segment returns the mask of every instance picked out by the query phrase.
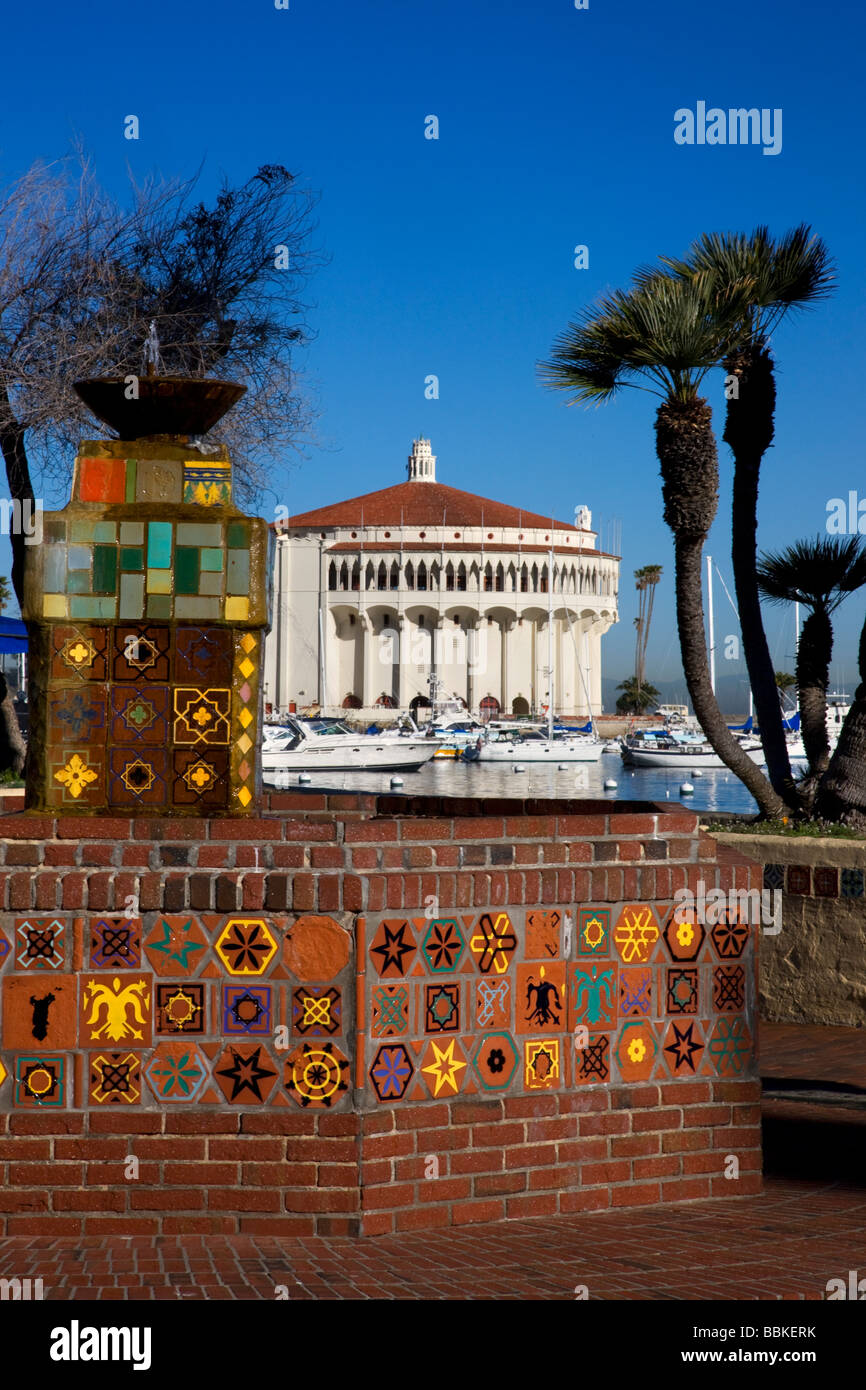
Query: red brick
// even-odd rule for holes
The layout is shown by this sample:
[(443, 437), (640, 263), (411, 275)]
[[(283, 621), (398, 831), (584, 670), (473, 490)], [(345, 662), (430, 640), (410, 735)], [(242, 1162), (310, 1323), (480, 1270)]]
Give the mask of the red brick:
[(644, 1109), (659, 1106), (659, 1087), (650, 1085), (646, 1086), (615, 1086), (610, 1089), (610, 1102), (612, 1110), (627, 1109)]
[(570, 1163), (604, 1159), (608, 1157), (608, 1139), (600, 1138), (586, 1138), (573, 1141), (560, 1142), (557, 1146), (557, 1155), (559, 1163)]
[(761, 1134), (760, 1125), (739, 1127), (719, 1127), (713, 1131), (712, 1148), (735, 1152), (739, 1149), (748, 1149), (758, 1147), (761, 1142)]
[(680, 1128), (683, 1122), (680, 1110), (666, 1109), (632, 1112), (632, 1131), (639, 1132), (657, 1131), (662, 1132)]
[(472, 1146), (482, 1148), (488, 1146), (506, 1146), (521, 1144), (524, 1138), (524, 1129), (522, 1124), (501, 1121), (495, 1124), (474, 1125), (472, 1129)]
[(364, 1157), (371, 1159), (390, 1159), (415, 1153), (415, 1135), (409, 1132), (391, 1134), (365, 1139), (364, 1144)]
[(502, 1100), (483, 1101), (474, 1100), (454, 1101), (451, 1108), (452, 1124), (470, 1124), (481, 1123), (499, 1118), (503, 1113)]
[(280, 1193), (270, 1188), (246, 1188), (234, 1186), (227, 1189), (215, 1188), (207, 1188), (207, 1210), (243, 1211), (280, 1211)]
[(161, 1131), (163, 1117), (158, 1113), (125, 1114), (114, 1112), (93, 1111), (89, 1114), (88, 1124), (91, 1134), (103, 1133), (136, 1134), (151, 1134)]
[(445, 1103), (436, 1105), (420, 1105), (410, 1106), (405, 1109), (397, 1109), (395, 1113), (395, 1122), (398, 1130), (415, 1129), (432, 1129), (436, 1127), (446, 1127), (449, 1123), (449, 1108)]
[(422, 1206), (396, 1212), (396, 1227), (397, 1231), (406, 1230), (421, 1230), (442, 1228), (450, 1225), (450, 1220), (448, 1208), (444, 1206)]
[(645, 1183), (612, 1188), (611, 1193), (611, 1206), (616, 1207), (624, 1207), (650, 1205), (658, 1202), (660, 1198), (658, 1183)]
[(553, 1095), (537, 1095), (535, 1096), (516, 1097), (505, 1100), (505, 1116), (510, 1119), (523, 1118), (534, 1118), (558, 1114), (558, 1098)]
[(676, 1104), (686, 1106), (711, 1100), (711, 1084), (707, 1081), (665, 1083), (661, 1088), (661, 1100), (664, 1105)]
[(502, 1173), (479, 1175), (474, 1178), (473, 1196), (477, 1198), (511, 1194), (524, 1191), (527, 1185), (527, 1176), (525, 1172), (514, 1171)]
[(362, 1202), (365, 1210), (392, 1209), (413, 1205), (415, 1201), (415, 1185), (411, 1183), (402, 1184), (387, 1184), (381, 1187), (365, 1188), (362, 1193)]
[(489, 1173), (503, 1169), (504, 1150), (485, 1149), (480, 1151), (472, 1151), (455, 1153), (450, 1156), (449, 1163), (450, 1172), (454, 1174), (477, 1173)]
[(662, 1200), (667, 1201), (687, 1201), (710, 1197), (710, 1180), (705, 1177), (696, 1177), (698, 1178), (678, 1179), (662, 1183)]
[[(280, 1139), (243, 1137), (240, 1141), (237, 1137), (229, 1139), (218, 1139), (212, 1138), (207, 1141), (207, 1157), (211, 1160), (229, 1159), (246, 1163), (253, 1162), (277, 1161), (282, 1158), (283, 1146)], [(198, 1149), (198, 1141), (172, 1139), (159, 1141), (163, 1144), (191, 1145)], [(174, 1152), (171, 1156), (178, 1157), (203, 1158), (205, 1153), (183, 1153)]]
[[(235, 1114), (169, 1113), (165, 1117), (165, 1132), (177, 1134), (200, 1134), (237, 1133), (239, 1116)], [(250, 1117), (244, 1115), (244, 1123)]]
[(24, 1191), (15, 1191), (5, 1188), (0, 1190), (0, 1212), (10, 1213), (15, 1212), (35, 1212), (48, 1210), (48, 1193), (43, 1189), (36, 1189)]
[(662, 1151), (667, 1153), (684, 1152), (696, 1152), (710, 1148), (711, 1136), (709, 1130), (688, 1130), (662, 1134)]
[(679, 1175), (681, 1159), (676, 1155), (635, 1158), (633, 1165), (633, 1177), (635, 1181), (643, 1179), (669, 1177)]
[(603, 1162), (583, 1163), (581, 1172), (583, 1182), (586, 1186), (624, 1182), (629, 1181), (631, 1174), (631, 1164), (627, 1159)]
[(544, 1166), (557, 1163), (555, 1145), (516, 1145), (507, 1146), (505, 1150), (505, 1164), (508, 1169)]
[[(193, 1188), (167, 1190), (160, 1188), (143, 1190), (132, 1186), (129, 1193), (130, 1209), (134, 1211), (171, 1211), (202, 1210), (204, 1206), (204, 1194), (202, 1190)], [(242, 1208), (243, 1202), (238, 1201), (236, 1205)], [(238, 1193), (239, 1198), (249, 1195)], [(211, 1190), (209, 1197), (214, 1196)]]
[(683, 1112), (683, 1123), (686, 1128), (726, 1125), (730, 1123), (731, 1109), (729, 1105), (714, 1104), (687, 1107)]
[(505, 833), (503, 820), (499, 818), (489, 817), (470, 818), (456, 817), (453, 823), (453, 838), (461, 843), (471, 840), (479, 840), (487, 842), (502, 839)]
[(126, 1208), (126, 1193), (122, 1191), (62, 1190), (53, 1194), (53, 1206), (55, 1211), (77, 1211), (88, 1212), (107, 1211), (124, 1212)]
[(563, 1192), (560, 1197), (560, 1209), (563, 1214), (604, 1210), (609, 1207), (611, 1189), (601, 1188), (568, 1192)]
[(417, 1130), (417, 1151), (426, 1154), (432, 1154), (468, 1148), (470, 1144), (470, 1130), (468, 1126), (447, 1126), (432, 1130)]
[(555, 1215), (558, 1209), (558, 1197), (556, 1193), (544, 1194), (535, 1193), (512, 1197), (507, 1200), (506, 1207), (508, 1219), (523, 1219), (536, 1218)]
[(345, 827), (344, 839), (346, 844), (373, 843), (382, 843), (398, 840), (398, 827), (397, 822), (388, 820), (375, 821), (348, 822)]
[(606, 1135), (623, 1135), (629, 1132), (631, 1125), (631, 1118), (628, 1114), (620, 1113), (606, 1113), (591, 1115), (581, 1115), (579, 1121), (579, 1132), (581, 1136)]
[[(6, 1160), (29, 1161), (46, 1161), (50, 1159), (51, 1153), (50, 1140), (41, 1140), (18, 1138), (12, 1140), (0, 1141), (0, 1162)], [(71, 1153), (57, 1153), (58, 1158), (66, 1158), (79, 1156)], [(57, 1140), (56, 1144), (80, 1142)]]
[(658, 1133), (633, 1135), (615, 1136), (610, 1140), (612, 1158), (644, 1157), (660, 1153), (661, 1137)]
[(462, 1203), (454, 1208), (452, 1212), (452, 1221), (455, 1226), (474, 1223), (493, 1222), (503, 1219), (505, 1213), (504, 1202), (500, 1200), (487, 1199)]

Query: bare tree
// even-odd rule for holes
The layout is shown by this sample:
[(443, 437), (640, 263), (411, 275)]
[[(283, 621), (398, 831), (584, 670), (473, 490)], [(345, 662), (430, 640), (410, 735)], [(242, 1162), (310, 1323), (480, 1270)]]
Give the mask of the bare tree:
[[(68, 478), (76, 442), (93, 421), (72, 388), (75, 380), (91, 376), (136, 374), (143, 370), (143, 348), (151, 322), (156, 324), (164, 372), (199, 377), (218, 372), (248, 386), (242, 410), (229, 417), (220, 433), (233, 452), (241, 488), (260, 487), (277, 456), (299, 445), (307, 433), (313, 413), (293, 366), (293, 350), (310, 340), (300, 293), (318, 259), (310, 245), (314, 199), (283, 166), (265, 166), (238, 188), (224, 184), (211, 204), (193, 201), (200, 174), (188, 181), (131, 186), (129, 206), (124, 208), (98, 188), (87, 160), (79, 154), (52, 164), (38, 163), (0, 197), (0, 441), (11, 498), (34, 500), (33, 473)], [(12, 582), (20, 601), (24, 537), (12, 536)]]

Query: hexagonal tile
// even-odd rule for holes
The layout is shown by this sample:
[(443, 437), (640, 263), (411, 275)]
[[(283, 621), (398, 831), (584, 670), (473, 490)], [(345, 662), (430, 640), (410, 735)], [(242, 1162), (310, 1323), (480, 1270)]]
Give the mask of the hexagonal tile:
[(456, 1038), (451, 1038), (446, 1041), (432, 1040), (424, 1051), (419, 1067), (420, 1072), (427, 1087), (433, 1097), (450, 1098), (458, 1093), (466, 1078), (466, 1069), (468, 1065), (464, 1051)]
[(662, 1048), (662, 1054), (665, 1064), (673, 1077), (693, 1076), (699, 1071), (704, 1053), (705, 1039), (701, 1027), (696, 1020), (688, 1018), (670, 1020), (665, 1033)]
[(272, 962), (278, 949), (276, 940), (265, 919), (256, 917), (234, 917), (227, 921), (215, 942), (215, 951), (227, 972), (234, 976), (261, 976)]
[(492, 1032), (484, 1035), (475, 1050), (472, 1060), (472, 1065), (483, 1087), (488, 1090), (503, 1090), (510, 1085), (520, 1060), (520, 1055), (517, 1045), (507, 1032)]
[(380, 1101), (398, 1101), (404, 1097), (414, 1073), (414, 1066), (407, 1050), (402, 1044), (383, 1044), (377, 1051), (369, 1071), (371, 1082)]
[(151, 966), (158, 976), (165, 977), (195, 974), (205, 957), (208, 941), (196, 917), (191, 914), (157, 915), (153, 928), (144, 942), (144, 951)]
[(432, 973), (448, 973), (455, 971), (467, 944), (464, 935), (457, 920), (453, 918), (438, 918), (432, 920), (423, 937), (422, 944), (422, 951)]
[(622, 1080), (626, 1082), (638, 1082), (648, 1080), (652, 1074), (658, 1051), (658, 1040), (652, 1025), (646, 1020), (630, 1020), (624, 1024), (618, 1037), (614, 1052)]
[(707, 1053), (720, 1076), (739, 1076), (749, 1069), (752, 1058), (752, 1041), (749, 1029), (744, 1018), (737, 1016), (718, 1018), (707, 1045)]
[(713, 946), (720, 959), (735, 959), (741, 957), (750, 938), (751, 928), (747, 922), (739, 920), (739, 909), (727, 908), (719, 922), (712, 926), (710, 934)]
[(614, 929), (613, 938), (615, 947), (623, 963), (627, 965), (644, 965), (651, 959), (660, 935), (659, 927), (651, 905), (647, 903), (625, 904), (618, 917)]
[(507, 913), (503, 912), (492, 912), (484, 914), (478, 918), (469, 941), (470, 950), (475, 957), (479, 971), (483, 974), (494, 973), (502, 975), (507, 971), (517, 944), (517, 937), (515, 929)]
[(278, 1071), (263, 1045), (244, 1044), (226, 1048), (214, 1065), (214, 1077), (226, 1101), (232, 1104), (262, 1104), (266, 1102), (278, 1078)]
[(145, 1068), (145, 1077), (158, 1102), (167, 1104), (190, 1103), (196, 1099), (203, 1086), (208, 1074), (208, 1067), (205, 1059), (194, 1043), (174, 1041), (159, 1044)]
[(417, 940), (408, 920), (397, 918), (382, 920), (370, 944), (370, 954), (372, 962), (380, 978), (402, 977), (407, 974), (417, 952)]
[(663, 936), (669, 953), (673, 961), (691, 962), (696, 960), (706, 938), (706, 929), (699, 920), (695, 908), (683, 905), (676, 905), (669, 912), (663, 932)]

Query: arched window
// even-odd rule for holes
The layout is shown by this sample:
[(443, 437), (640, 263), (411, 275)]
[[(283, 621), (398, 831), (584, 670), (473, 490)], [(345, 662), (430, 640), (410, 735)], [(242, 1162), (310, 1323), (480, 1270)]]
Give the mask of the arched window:
[(539, 577), (537, 564), (533, 564), (531, 572), (531, 581), (532, 579), (531, 587), (533, 592), (538, 592), (538, 581)]
[(416, 588), (420, 591), (426, 591), (428, 586), (428, 579), (427, 570), (425, 562), (421, 561), (418, 566)]
[(511, 592), (515, 592), (517, 588), (517, 575), (515, 567), (512, 561), (509, 565), (507, 573), (508, 575), (508, 588)]
[(521, 569), (520, 576), (520, 591), (523, 593), (529, 592), (529, 572), (526, 564), (524, 563)]
[(360, 591), (360, 561), (357, 560), (353, 563), (351, 579), (351, 587), (353, 591)]
[(399, 589), (399, 567), (396, 560), (392, 562), (390, 573), (390, 588), (392, 591)]
[(543, 594), (548, 592), (548, 585), (549, 579), (548, 566), (545, 564), (542, 568), (540, 584), (540, 590)]
[(404, 568), (404, 578), (406, 587), (411, 590), (415, 588), (414, 579), (414, 568), (411, 561), (408, 561)]
[(470, 587), (473, 591), (479, 590), (481, 578), (480, 573), (480, 568), (477, 562), (473, 561), (470, 565), (469, 571)]
[(329, 590), (333, 591), (337, 589), (337, 571), (335, 561), (330, 563), (328, 574), (328, 586)]
[(457, 591), (466, 591), (467, 587), (467, 574), (465, 562), (461, 561), (458, 568), (457, 575)]
[(369, 590), (374, 587), (375, 577), (375, 571), (372, 561), (368, 561), (365, 572), (365, 588)]
[(493, 572), (491, 564), (488, 562), (485, 567), (483, 578), (483, 587), (485, 592), (489, 592), (493, 590)]
[(496, 591), (500, 592), (504, 591), (504, 569), (501, 561), (497, 566), (495, 576), (495, 582), (494, 586)]
[(377, 588), (380, 590), (386, 590), (388, 586), (387, 569), (384, 561), (381, 561), (378, 568), (377, 581)]
[(440, 567), (438, 563), (434, 561), (431, 565), (430, 570), (430, 588), (438, 590), (440, 589)]
[(344, 561), (341, 566), (340, 573), (340, 589), (344, 591), (348, 590), (349, 584), (349, 573), (347, 563)]
[(455, 575), (453, 563), (450, 560), (446, 566), (445, 575), (445, 587), (446, 591), (453, 591), (455, 587)]

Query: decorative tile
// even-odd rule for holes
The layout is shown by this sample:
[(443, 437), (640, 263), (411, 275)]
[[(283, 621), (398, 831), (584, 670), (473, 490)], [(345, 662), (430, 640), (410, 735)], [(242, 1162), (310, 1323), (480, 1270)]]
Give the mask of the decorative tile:
[(653, 970), (649, 967), (628, 968), (623, 967), (619, 971), (619, 1017), (649, 1018), (652, 1014)]
[(68, 681), (72, 676), (82, 681), (104, 681), (107, 676), (107, 661), (108, 631), (105, 627), (57, 625), (51, 632), (52, 652), (50, 675), (52, 680)]
[(624, 1024), (619, 1034), (614, 1052), (622, 1080), (627, 1083), (647, 1081), (651, 1077), (658, 1051), (658, 1040), (651, 1024), (647, 1021), (638, 1021), (630, 1020)]
[(546, 1090), (559, 1088), (562, 1083), (561, 1056), (560, 1039), (544, 1038), (539, 1040), (525, 1040), (524, 1045), (524, 1085), (527, 1090)]
[(743, 1074), (748, 1068), (752, 1052), (751, 1034), (743, 1017), (724, 1017), (717, 1020), (707, 1045), (707, 1052), (720, 1076), (734, 1076)]
[(134, 1052), (109, 1052), (92, 1055), (89, 1062), (89, 1101), (97, 1105), (116, 1105), (137, 1104), (141, 1097), (141, 1054)]
[(330, 917), (319, 915), (305, 915), (299, 918), (289, 927), (284, 944), (284, 963), (299, 981), (324, 983), (334, 979), (349, 963), (351, 948), (351, 936)]
[(438, 918), (431, 921), (423, 936), (421, 946), (422, 952), (432, 973), (451, 973), (455, 971), (464, 952), (466, 943), (464, 935), (457, 920), (452, 918)]
[(562, 914), (555, 910), (536, 910), (527, 912), (525, 938), (525, 959), (530, 960), (556, 960), (560, 954), (560, 931), (562, 923)]
[(864, 871), (860, 869), (843, 868), (841, 872), (841, 896), (858, 898), (864, 895)]
[(231, 692), (227, 689), (210, 688), (203, 690), (193, 687), (178, 686), (173, 689), (173, 740), (175, 744), (202, 747), (228, 745), (230, 738), (230, 712)]
[(349, 1088), (349, 1060), (333, 1042), (316, 1044), (304, 1043), (291, 1053), (285, 1064), (285, 1088), (291, 1097), (303, 1108), (326, 1109), (337, 1105)]
[(168, 503), (179, 504), (182, 498), (182, 464), (175, 460), (145, 460), (138, 460), (136, 472), (135, 500), (140, 503), (145, 502)]
[(663, 931), (664, 940), (671, 958), (675, 961), (692, 962), (697, 959), (706, 938), (706, 929), (700, 921), (694, 908), (682, 905), (672, 908)]
[(111, 720), (109, 738), (112, 745), (129, 746), (146, 746), (151, 745), (164, 749), (169, 742), (169, 687), (152, 684), (139, 686), (115, 685), (111, 687)]
[(151, 1041), (152, 1019), (152, 991), (148, 979), (125, 974), (117, 975), (86, 975), (82, 981), (80, 1043), (82, 1047), (104, 1046), (111, 1043), (149, 1045)]
[(105, 751), (94, 745), (81, 747), (64, 747), (49, 750), (47, 761), (49, 777), (48, 799), (51, 806), (84, 806), (103, 803), (105, 795)]
[(586, 1046), (575, 1049), (574, 1079), (577, 1084), (596, 1084), (605, 1083), (610, 1080), (610, 1036), (603, 1033), (590, 1034)]
[(203, 1034), (206, 1030), (205, 987), (201, 982), (157, 983), (156, 991), (155, 1032), (162, 1034)]
[(625, 905), (617, 919), (614, 931), (614, 943), (621, 960), (627, 965), (645, 964), (651, 959), (660, 935), (658, 925), (651, 906), (645, 903)]
[[(342, 1032), (342, 1001), (340, 988), (334, 987), (301, 986), (294, 990), (292, 997), (292, 1030), (294, 1034), (304, 1036), (331, 1036)], [(408, 1010), (408, 988), (404, 986), (395, 986), (394, 989), (402, 992)], [(408, 1011), (404, 1014), (405, 1027), (387, 1030), (394, 1032), (405, 1032), (408, 1027)], [(388, 991), (388, 986), (374, 988), (374, 997), (377, 988)], [(376, 1004), (374, 999), (374, 1024)], [(399, 1011), (395, 1022), (399, 1022)]]
[(106, 726), (106, 702), (104, 692), (83, 688), (57, 690), (50, 693), (48, 700), (48, 745), (82, 743), (88, 745), (104, 742)]
[(699, 987), (698, 968), (668, 968), (667, 974), (666, 1013), (671, 1014), (693, 1015), (698, 1013)]
[(130, 625), (121, 623), (113, 631), (112, 680), (120, 683), (168, 685), (171, 671), (172, 647), (171, 628), (155, 624), (140, 624)]
[(745, 969), (742, 965), (722, 966), (713, 968), (713, 1007), (718, 1013), (743, 1011), (745, 998)]
[(77, 476), (78, 498), (84, 502), (116, 503), (125, 501), (126, 485), (126, 461), (118, 458), (82, 457), (78, 461)]
[(262, 1104), (266, 1102), (278, 1078), (278, 1072), (263, 1045), (246, 1046), (228, 1047), (221, 1055), (214, 1067), (214, 1076), (224, 1097), (229, 1103), (250, 1104)]
[(409, 1029), (409, 988), (407, 984), (373, 986), (371, 993), (371, 1034), (372, 1038), (405, 1035)]
[(66, 923), (53, 917), (15, 919), (16, 952), (15, 969), (38, 971), (45, 970), (61, 971), (66, 959)]
[(742, 955), (749, 940), (751, 928), (747, 923), (738, 921), (738, 909), (726, 909), (723, 919), (713, 926), (710, 933), (713, 945), (720, 959), (738, 958)]
[(77, 1037), (76, 978), (73, 974), (30, 974), (21, 976), (5, 975), (2, 982), (2, 1028), (3, 1048), (11, 1050), (26, 1050), (42, 1047), (51, 1052), (75, 1047)]
[(215, 952), (229, 974), (236, 976), (261, 976), (272, 962), (277, 952), (277, 943), (264, 918), (238, 917), (227, 921), (215, 942)]
[(61, 1108), (66, 1104), (67, 1071), (66, 1058), (61, 1055), (30, 1054), (15, 1057), (15, 1078), (13, 1106), (24, 1109)]
[(227, 506), (231, 504), (232, 492), (231, 466), (228, 460), (195, 460), (183, 462), (183, 503), (195, 503), (202, 506)]
[(154, 926), (144, 943), (145, 954), (156, 974), (163, 977), (195, 974), (204, 959), (208, 944), (207, 939), (195, 917), (187, 914), (159, 915), (156, 919)]
[(190, 1103), (196, 1100), (208, 1075), (206, 1062), (196, 1045), (188, 1042), (173, 1041), (160, 1043), (145, 1067), (145, 1077), (158, 1102), (167, 1104)]
[(502, 1026), (509, 1027), (511, 1022), (511, 980), (505, 976), (495, 979), (486, 977), (476, 982), (475, 988), (476, 998), (476, 1022), (479, 1027)]
[(227, 806), (229, 791), (229, 755), (225, 749), (207, 749), (202, 752), (185, 749), (173, 749), (172, 754), (172, 802), (178, 806), (199, 806), (203, 811)]
[(222, 1033), (229, 1035), (268, 1036), (272, 1029), (272, 987), (265, 985), (224, 985), (222, 992)]
[(139, 749), (131, 748), (110, 748), (108, 752), (109, 764), (108, 804), (112, 806), (126, 806), (161, 807), (168, 805), (169, 749), (143, 746)]
[(663, 1041), (662, 1054), (666, 1064), (673, 1077), (694, 1075), (699, 1069), (704, 1050), (704, 1038), (699, 1024), (694, 1020), (673, 1020), (669, 1023)]
[(582, 956), (590, 955), (600, 957), (607, 957), (609, 953), (611, 910), (604, 908), (580, 908), (578, 915), (577, 944), (578, 954)]
[(818, 866), (813, 869), (814, 896), (827, 897), (837, 897), (839, 893), (839, 871), (836, 867), (826, 866)]
[(176, 637), (176, 679), (179, 684), (203, 688), (227, 688), (231, 683), (233, 663), (232, 635), (228, 629), (192, 625), (178, 627)]
[(461, 1027), (461, 1014), (460, 984), (456, 982), (442, 982), (422, 986), (424, 994), (424, 1033), (458, 1033)]
[(399, 977), (406, 975), (417, 952), (417, 941), (407, 919), (389, 919), (381, 922), (370, 945), (370, 954), (373, 965), (381, 978)]
[(403, 1098), (414, 1073), (414, 1066), (404, 1045), (398, 1044), (388, 1044), (379, 1046), (370, 1069), (370, 1077), (377, 1096), (381, 1102), (397, 1101)]
[(569, 965), (569, 994), (568, 1027), (571, 1032), (581, 1023), (592, 1030), (610, 1028), (616, 1025), (618, 1000), (617, 985), (617, 965), (611, 960), (576, 961)]
[(553, 1033), (565, 1031), (566, 1023), (566, 962), (549, 960), (545, 963), (518, 964), (515, 984), (516, 1030), (518, 1034), (538, 1032)]
[(420, 1073), (433, 1098), (450, 1098), (458, 1093), (465, 1080), (465, 1074), (468, 1062), (457, 1038), (450, 1038), (446, 1044), (431, 1040), (424, 1052), (419, 1067)]
[(768, 864), (764, 866), (763, 875), (763, 888), (770, 890), (779, 890), (784, 889), (784, 884), (785, 872), (784, 865), (776, 864)]
[(792, 894), (807, 895), (811, 893), (811, 871), (808, 865), (788, 865), (787, 870), (787, 891)]
[(475, 956), (479, 971), (483, 974), (494, 973), (503, 974), (508, 970), (512, 956), (517, 946), (517, 937), (509, 916), (504, 912), (483, 913), (478, 919), (469, 942), (470, 951)]
[(483, 1035), (472, 1057), (472, 1064), (484, 1090), (505, 1090), (511, 1083), (520, 1062), (520, 1053), (517, 1045), (508, 1032), (494, 1032)]
[(0, 930), (0, 969), (2, 969), (12, 952), (12, 948), (8, 938), (2, 930)]

